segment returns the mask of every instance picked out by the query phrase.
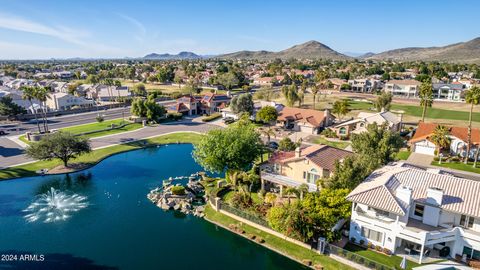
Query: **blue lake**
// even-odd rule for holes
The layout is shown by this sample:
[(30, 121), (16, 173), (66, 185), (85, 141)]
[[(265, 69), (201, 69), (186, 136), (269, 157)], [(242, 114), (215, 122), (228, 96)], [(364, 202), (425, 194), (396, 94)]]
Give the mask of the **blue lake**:
[[(145, 196), (152, 189), (161, 185), (161, 181), (170, 177), (189, 175), (203, 169), (191, 157), (192, 146), (188, 144), (180, 144), (140, 150), (124, 153), (108, 158), (89, 170), (67, 175), (24, 178), (0, 182), (0, 254), (17, 254), (17, 261), (10, 262), (0, 261), (0, 269), (212, 269), (307, 269), (300, 264), (216, 226), (202, 219), (173, 212), (165, 212), (151, 203)], [(37, 195), (47, 192), (52, 187), (88, 197), (88, 207), (74, 213), (68, 220), (49, 223), (37, 222), (26, 222), (24, 210), (32, 203)], [(44, 261), (19, 261), (21, 254), (35, 254), (44, 256)]]

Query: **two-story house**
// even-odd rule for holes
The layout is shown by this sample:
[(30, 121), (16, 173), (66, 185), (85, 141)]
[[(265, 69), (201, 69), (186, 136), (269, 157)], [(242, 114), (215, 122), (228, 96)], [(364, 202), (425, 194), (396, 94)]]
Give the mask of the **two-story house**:
[(220, 110), (226, 107), (229, 103), (231, 99), (228, 95), (211, 93), (207, 93), (201, 98), (200, 103), (200, 113), (203, 114), (211, 114), (216, 112), (220, 112)]
[(368, 93), (376, 90), (380, 83), (380, 81), (379, 80), (367, 79), (352, 79), (347, 81), (350, 86), (350, 91)]
[(94, 105), (94, 103), (92, 100), (88, 100), (82, 97), (75, 96), (65, 93), (51, 93), (47, 98), (45, 103), (49, 110), (55, 111), (68, 110), (72, 109), (74, 107), (90, 107)]
[(176, 102), (167, 106), (167, 111), (170, 112), (182, 113), (184, 115), (189, 115), (187, 116), (196, 115), (199, 111), (199, 107), (200, 101), (193, 96), (191, 95), (184, 95), (186, 96), (179, 97), (176, 101)]
[(324, 128), (330, 126), (335, 118), (333, 115), (331, 115), (329, 110), (320, 111), (311, 109), (306, 109), (290, 107), (284, 107), (279, 113), (277, 120), (277, 124), (283, 127), (294, 131), (298, 131), (310, 134), (317, 134)]
[(336, 161), (340, 161), (349, 156), (353, 155), (352, 152), (325, 145), (313, 145), (305, 148), (298, 147), (295, 151), (278, 151), (273, 154), (266, 165), (263, 166), (261, 175), (262, 189), (265, 189), (266, 185), (273, 185), (279, 187), (281, 194), (284, 187), (297, 187), (303, 184), (307, 185), (310, 191), (317, 191), (317, 182), (319, 179), (329, 177), (334, 171)]
[(440, 170), (430, 169), (425, 170), (402, 163), (395, 163), (383, 167), (375, 171), (368, 177), (348, 195), (347, 199), (353, 203), (350, 227), (350, 238), (356, 242), (370, 243), (390, 250), (395, 254), (402, 254), (421, 263), (428, 257), (436, 257), (453, 258), (457, 255), (472, 259), (480, 259), (480, 182), (453, 176)]
[(436, 99), (440, 100), (457, 101), (461, 101), (463, 98), (465, 87), (463, 84), (457, 82), (457, 83), (446, 84), (444, 83), (434, 83), (433, 86), (433, 98)]
[(422, 84), (418, 81), (414, 80), (391, 80), (386, 82), (384, 88), (385, 92), (389, 92), (396, 96), (411, 97), (415, 97), (418, 95), (419, 87)]

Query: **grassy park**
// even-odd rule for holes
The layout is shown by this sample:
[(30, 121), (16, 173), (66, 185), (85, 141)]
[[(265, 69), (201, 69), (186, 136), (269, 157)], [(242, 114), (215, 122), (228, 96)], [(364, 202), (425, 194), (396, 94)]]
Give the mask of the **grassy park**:
[[(201, 135), (195, 133), (184, 132), (180, 133), (175, 133), (166, 135), (162, 135), (157, 137), (124, 144), (112, 146), (96, 150), (71, 160), (72, 163), (80, 163), (85, 164), (89, 167), (94, 165), (106, 158), (115, 154), (147, 147), (165, 144), (178, 143), (196, 143), (200, 139)], [(14, 178), (16, 178), (39, 175), (35, 171), (42, 169), (52, 169), (62, 164), (60, 160), (54, 159), (56, 160), (44, 161), (38, 161), (31, 163), (13, 167), (11, 167), (0, 170), (0, 180), (4, 180)]]

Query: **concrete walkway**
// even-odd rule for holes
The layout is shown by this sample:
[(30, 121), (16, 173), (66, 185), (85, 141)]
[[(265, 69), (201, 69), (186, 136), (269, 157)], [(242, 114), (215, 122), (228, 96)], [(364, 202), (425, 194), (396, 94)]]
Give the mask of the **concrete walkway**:
[[(220, 127), (200, 122), (194, 122), (190, 119), (153, 126), (150, 126), (132, 131), (90, 139), (92, 149), (99, 149), (111, 146), (130, 142), (174, 132), (193, 132), (204, 133), (211, 129)], [(0, 161), (0, 169), (33, 162), (36, 160), (28, 158), (23, 152), (23, 148), (19, 145), (5, 138), (1, 138), (10, 141), (11, 148), (15, 150), (13, 154), (4, 154), (5, 150), (4, 148), (0, 153), (1, 158)]]

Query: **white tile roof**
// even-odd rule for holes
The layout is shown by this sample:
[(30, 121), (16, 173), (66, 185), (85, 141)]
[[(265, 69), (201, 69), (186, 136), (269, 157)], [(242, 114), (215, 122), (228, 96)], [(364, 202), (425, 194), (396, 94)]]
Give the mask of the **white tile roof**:
[(412, 199), (418, 202), (424, 202), (427, 197), (427, 188), (438, 188), (443, 190), (443, 199), (440, 208), (448, 211), (476, 217), (480, 217), (480, 182), (468, 179), (461, 178), (439, 172), (417, 168), (400, 163), (385, 166), (375, 171), (363, 182), (348, 195), (347, 199), (351, 201), (360, 203), (401, 215), (405, 213), (403, 204), (400, 200), (396, 199), (396, 191), (399, 186), (404, 186), (412, 188)]

